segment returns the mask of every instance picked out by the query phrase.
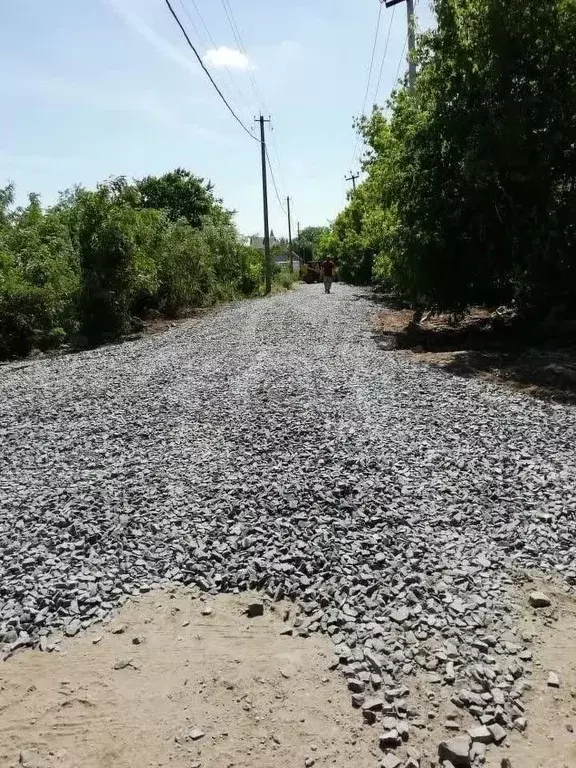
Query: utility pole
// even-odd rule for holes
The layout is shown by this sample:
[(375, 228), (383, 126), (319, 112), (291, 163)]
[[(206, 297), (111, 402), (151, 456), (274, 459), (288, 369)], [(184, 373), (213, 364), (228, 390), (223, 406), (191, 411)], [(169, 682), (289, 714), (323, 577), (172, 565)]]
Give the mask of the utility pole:
[(350, 177), (345, 176), (345, 180), (347, 181), (351, 181), (353, 185), (353, 189), (355, 193), (356, 190), (356, 180), (359, 178), (360, 174), (354, 174), (350, 171)]
[[(414, 60), (414, 55), (416, 46), (415, 37), (414, 10), (414, 0), (406, 0), (408, 28), (408, 56), (409, 78), (409, 86), (412, 91), (414, 89), (416, 80), (416, 64)], [(386, 8), (390, 8), (405, 0), (379, 0), (385, 3)]]
[(289, 242), (290, 264), (290, 269), (292, 273), (294, 270), (293, 256), (292, 243), (291, 218), (290, 198), (288, 195), (287, 200), (287, 206), (288, 226)]
[(272, 273), (272, 268), (270, 248), (268, 205), (267, 174), (266, 152), (265, 133), (265, 123), (269, 123), (270, 119), (266, 119), (262, 115), (254, 121), (260, 123), (262, 171), (263, 201), (264, 227), (265, 274), (265, 286), (266, 294), (271, 293)]

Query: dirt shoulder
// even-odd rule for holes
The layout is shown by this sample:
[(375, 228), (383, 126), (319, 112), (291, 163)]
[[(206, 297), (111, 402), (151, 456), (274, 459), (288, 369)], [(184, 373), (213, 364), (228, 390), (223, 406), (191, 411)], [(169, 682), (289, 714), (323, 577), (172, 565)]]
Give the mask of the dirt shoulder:
[(410, 310), (384, 308), (377, 313), (375, 323), (375, 336), (384, 349), (393, 350), (409, 358), (439, 367), (448, 374), (469, 378), (476, 377), (496, 381), (509, 388), (544, 399), (576, 404), (576, 345), (570, 335), (564, 334), (558, 337), (531, 338), (506, 327), (496, 330), (492, 328), (491, 313), (485, 310), (474, 310), (460, 322), (451, 324), (449, 316), (425, 317), (417, 328), (410, 325), (413, 314)]
[[(197, 599), (191, 590), (176, 589), (150, 594), (126, 605), (107, 626), (94, 628), (83, 637), (62, 640), (60, 653), (21, 652), (2, 665), (0, 679), (0, 766), (32, 768), (214, 768), (251, 768), (325, 766), (375, 768), (384, 756), (377, 746), (382, 724), (364, 725), (360, 712), (351, 708), (345, 679), (330, 669), (334, 657), (331, 642), (320, 634), (305, 638), (287, 635), (295, 610), (293, 605), (267, 606), (263, 616), (250, 619), (244, 614), (248, 605), (261, 598), (249, 595)], [(576, 763), (576, 603), (559, 587), (543, 586), (554, 599), (554, 608), (541, 614), (528, 607), (527, 592), (543, 585), (530, 582), (511, 596), (522, 619), (508, 641), (531, 648), (534, 658), (526, 702), (527, 730), (509, 733), (503, 748), (489, 747), (485, 766), (498, 768), (503, 757), (509, 757), (513, 768), (572, 768)], [(426, 768), (436, 765), (437, 744), (453, 735), (454, 722), (461, 731), (476, 724), (467, 713), (449, 703), (452, 690), (423, 672), (408, 681), (411, 705), (420, 710), (423, 727), (411, 728), (408, 746)], [(550, 670), (558, 673), (560, 688), (550, 688), (547, 683)], [(397, 756), (407, 758), (407, 749), (402, 747)]]
[[(0, 667), (0, 712), (0, 764), (3, 768), (21, 763), (38, 768), (161, 768), (203, 768), (304, 766), (306, 761), (343, 768), (374, 766), (377, 743), (371, 738), (359, 738), (361, 719), (351, 708), (344, 682), (328, 669), (333, 657), (329, 640), (318, 635), (307, 639), (282, 635), (288, 625), (282, 621), (283, 606), (251, 620), (243, 613), (251, 597), (221, 596), (204, 602), (179, 589), (172, 594), (155, 593), (126, 606), (109, 626), (92, 629), (83, 637), (62, 641), (60, 653), (23, 652)], [(195, 740), (195, 729), (205, 734)]]

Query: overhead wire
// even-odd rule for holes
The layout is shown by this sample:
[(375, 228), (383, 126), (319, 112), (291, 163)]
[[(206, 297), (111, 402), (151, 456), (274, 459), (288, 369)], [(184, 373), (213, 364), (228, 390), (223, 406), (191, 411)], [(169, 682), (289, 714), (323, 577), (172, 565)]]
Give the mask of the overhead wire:
[(266, 156), (268, 167), (269, 168), (275, 194), (279, 205), (283, 213), (287, 215), (287, 211), (284, 205), (284, 203), (279, 193), (271, 162), (267, 146), (266, 148)]
[(183, 0), (179, 0), (180, 5), (188, 19), (188, 20), (198, 39), (201, 39), (198, 29), (190, 13)]
[[(365, 93), (361, 112), (361, 116), (364, 115), (368, 98), (376, 54), (382, 15), (383, 4), (379, 3), (379, 8), (376, 27), (373, 44), (371, 57), (368, 74)], [(354, 150), (351, 162), (352, 167), (356, 159), (361, 136), (357, 133)]]
[[(400, 71), (402, 62), (405, 56), (408, 43), (408, 35), (405, 36), (404, 44), (398, 65), (395, 81), (395, 84), (398, 80), (400, 75)], [(417, 7), (419, 3), (419, 0), (415, 0), (415, 7)]]
[(394, 5), (391, 12), (390, 19), (382, 60), (377, 83), (376, 88), (374, 93), (374, 97), (373, 102), (377, 103), (379, 93), (383, 75), (384, 68), (388, 51), (392, 28), (395, 13), (397, 5)]
[[(194, 53), (200, 65), (218, 94), (236, 121), (251, 138), (261, 143), (259, 139), (251, 132), (238, 116), (224, 95), (203, 61), (171, 3), (170, 0), (164, 0), (172, 16), (178, 25), (188, 44)], [(247, 57), (238, 26), (234, 18), (233, 12), (227, 0), (221, 0), (230, 24), (236, 43), (243, 54)], [(288, 214), (279, 192), (267, 145), (265, 149), (267, 164), (269, 169), (274, 190), (278, 203), (283, 213)], [(215, 43), (195, 0), (192, 1), (213, 46), (217, 47)], [(249, 73), (257, 100), (263, 104), (264, 100), (259, 90), (253, 74)], [(200, 38), (198, 30), (182, 0), (179, 0), (196, 34)], [(273, 134), (273, 142), (278, 162), (278, 168), (280, 173), (280, 159), (276, 139)]]
[(398, 66), (395, 79), (395, 83), (397, 83), (398, 79), (399, 79), (402, 62), (405, 57), (408, 39), (406, 35), (406, 37), (404, 43), (404, 44), (398, 65)]
[[(243, 43), (242, 36), (229, 0), (221, 0), (221, 2), (234, 38), (240, 52), (248, 59), (245, 47)], [(256, 100), (262, 113), (268, 112), (265, 101), (259, 88), (252, 70), (248, 68), (248, 74)]]
[(366, 108), (374, 65), (378, 41), (381, 22), (383, 4), (380, 2), (376, 29), (372, 51), (372, 52), (365, 93), (361, 114), (364, 115)]
[(278, 143), (276, 137), (276, 130), (273, 123), (271, 121), (270, 126), (270, 132), (272, 139), (272, 143), (276, 159), (280, 183), (282, 190), (285, 191), (287, 187), (282, 169), (282, 164), (280, 158)]
[(196, 0), (191, 0), (192, 3), (203, 27), (206, 32), (208, 38), (214, 49), (218, 47), (217, 46), (203, 15), (201, 12)]
[[(215, 51), (218, 47), (201, 11), (196, 0), (191, 0), (197, 15), (203, 27), (209, 42)], [(242, 104), (245, 100), (245, 97), (240, 88), (234, 79), (229, 68), (224, 67), (232, 88), (238, 95), (239, 99), (238, 104)], [(187, 17), (199, 40), (202, 40), (201, 36), (189, 10), (184, 0), (179, 0), (184, 12)]]
[[(239, 26), (232, 7), (229, 0), (220, 0), (224, 10), (236, 44), (241, 53), (248, 59), (247, 53)], [(250, 68), (248, 73), (254, 95), (260, 109), (261, 114), (265, 114), (268, 111), (265, 99), (259, 87), (253, 72)], [(274, 128), (271, 124), (271, 135), (272, 139), (271, 143), (273, 147), (276, 160), (278, 173), (280, 184), (284, 192), (285, 186), (285, 182), (279, 150)], [(286, 216), (287, 211), (283, 201), (283, 197), (279, 194), (278, 185), (274, 173), (272, 164), (268, 150), (266, 146), (266, 154), (275, 193), (281, 209)]]
[(259, 141), (242, 121), (238, 116), (218, 86), (209, 70), (204, 63), (197, 49), (192, 42), (185, 28), (169, 0), (164, 0), (165, 3), (181, 31), (203, 70), (221, 99), (235, 120), (250, 137), (255, 141)]

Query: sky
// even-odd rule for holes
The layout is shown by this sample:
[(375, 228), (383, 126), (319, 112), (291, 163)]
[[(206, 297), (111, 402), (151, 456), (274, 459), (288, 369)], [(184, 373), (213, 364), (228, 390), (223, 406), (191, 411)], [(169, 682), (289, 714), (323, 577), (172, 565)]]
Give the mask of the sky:
[[(216, 193), (235, 214), (238, 230), (247, 235), (263, 231), (260, 146), (234, 119), (212, 87), (162, 0), (1, 0), (0, 17), (3, 43), (0, 50), (0, 95), (5, 119), (0, 123), (0, 186), (13, 180), (21, 203), (31, 191), (39, 192), (45, 205), (55, 202), (58, 192), (79, 183), (90, 188), (111, 176), (141, 177), (183, 167), (214, 183)], [(344, 206), (349, 185), (343, 178), (358, 167), (353, 118), (362, 112), (379, 9), (379, 0), (227, 0), (240, 34), (241, 48), (225, 13), (225, 0), (170, 0), (195, 46), (234, 110), (249, 131), (259, 130), (253, 119), (262, 112), (273, 121), (266, 126), (268, 148), (279, 197), (291, 196), (294, 226), (327, 225)], [(406, 9), (403, 3), (390, 10), (383, 7), (375, 62), (366, 105), (384, 104), (399, 75), (405, 72)], [(270, 223), (277, 237), (287, 233), (287, 222), (269, 177)], [(426, 0), (416, 5), (419, 28), (429, 27), (433, 19)]]

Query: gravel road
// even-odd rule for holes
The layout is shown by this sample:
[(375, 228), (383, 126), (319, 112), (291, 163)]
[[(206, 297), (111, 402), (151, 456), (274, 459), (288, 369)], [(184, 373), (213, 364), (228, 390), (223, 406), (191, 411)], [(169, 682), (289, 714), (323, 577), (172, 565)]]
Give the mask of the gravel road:
[[(487, 649), (508, 659), (503, 639), (512, 622), (506, 598), (513, 566), (555, 569), (570, 584), (576, 584), (576, 410), (519, 396), (484, 382), (456, 378), (380, 350), (371, 336), (370, 316), (374, 309), (364, 292), (338, 284), (328, 297), (319, 286), (305, 286), (273, 298), (236, 304), (153, 337), (65, 357), (13, 363), (0, 367), (0, 640), (8, 650), (31, 644), (52, 648), (48, 630), (59, 628), (71, 635), (106, 615), (118, 603), (167, 579), (195, 582), (208, 591), (263, 587), (272, 597), (290, 596), (305, 602), (297, 631), (329, 631), (360, 706), (373, 687), (400, 682), (418, 668), (442, 677), (470, 679), (488, 690), (498, 683), (510, 694), (523, 672), (486, 668)], [(515, 713), (507, 709), (503, 725), (511, 725)]]

